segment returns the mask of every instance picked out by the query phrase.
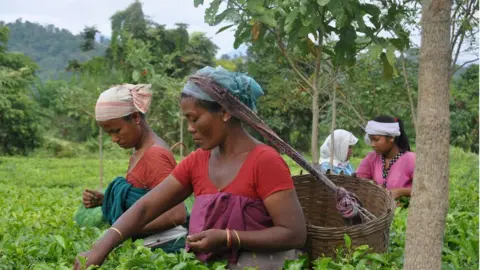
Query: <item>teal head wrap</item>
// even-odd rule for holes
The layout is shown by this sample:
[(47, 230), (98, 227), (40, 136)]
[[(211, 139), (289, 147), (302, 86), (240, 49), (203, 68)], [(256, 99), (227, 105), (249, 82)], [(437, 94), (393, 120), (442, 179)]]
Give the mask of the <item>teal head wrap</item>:
[[(194, 76), (202, 76), (211, 78), (219, 85), (223, 87), (230, 92), (243, 103), (248, 106), (251, 110), (256, 111), (256, 102), (258, 98), (264, 94), (264, 93), (260, 85), (252, 78), (244, 74), (237, 72), (231, 72), (221, 67), (214, 68), (208, 66), (194, 73)], [(188, 80), (181, 92), (185, 94), (201, 100), (214, 101), (211, 97), (206, 94), (203, 90), (194, 83)]]

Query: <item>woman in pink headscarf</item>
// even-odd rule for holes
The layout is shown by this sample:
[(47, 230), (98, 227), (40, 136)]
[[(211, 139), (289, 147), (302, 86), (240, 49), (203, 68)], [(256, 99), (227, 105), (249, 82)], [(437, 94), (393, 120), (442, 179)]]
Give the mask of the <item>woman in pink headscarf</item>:
[[(153, 132), (145, 120), (145, 114), (148, 110), (151, 100), (150, 85), (139, 84), (141, 85), (124, 84), (115, 86), (101, 93), (96, 104), (95, 115), (98, 125), (111, 136), (112, 141), (125, 149), (134, 149), (125, 178), (121, 177), (116, 178), (107, 188), (105, 194), (94, 190), (85, 189), (83, 193), (83, 204), (85, 208), (101, 207), (104, 219), (110, 223), (114, 223), (118, 218), (142, 196), (159, 184), (171, 173), (176, 166), (176, 162), (167, 143)], [(185, 223), (186, 219), (186, 210), (184, 204), (180, 203), (148, 224), (140, 231), (138, 236), (144, 236), (170, 229)]]

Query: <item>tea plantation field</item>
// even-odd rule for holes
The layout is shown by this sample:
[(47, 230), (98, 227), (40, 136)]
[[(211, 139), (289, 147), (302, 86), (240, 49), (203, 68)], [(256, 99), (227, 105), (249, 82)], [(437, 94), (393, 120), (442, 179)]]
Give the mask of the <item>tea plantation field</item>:
[[(98, 159), (90, 158), (72, 158), (68, 159), (46, 158), (0, 157), (0, 269), (71, 269), (76, 254), (89, 249), (92, 244), (103, 232), (105, 228), (80, 228), (74, 224), (73, 215), (81, 202), (81, 193), (84, 188), (98, 188)], [(478, 213), (478, 156), (455, 148), (451, 150), (450, 179), (450, 198), (444, 198), (450, 202), (443, 253), (443, 269), (478, 269)], [(384, 254), (369, 254), (366, 245), (350, 251), (348, 237), (346, 237), (346, 248), (338, 258), (319, 258), (313, 261), (303, 258), (285, 263), (285, 269), (301, 269), (310, 264), (316, 269), (401, 269), (402, 265), (407, 210), (397, 207), (396, 216), (392, 225), (389, 252)], [(114, 251), (101, 269), (224, 269), (225, 265), (222, 261), (213, 265), (204, 266), (194, 259), (192, 254), (183, 252), (176, 255), (166, 254), (158, 250), (153, 252), (137, 243), (126, 242), (122, 247)], [(118, 175), (124, 175), (127, 165), (128, 159), (106, 159), (104, 164), (106, 183)], [(286, 159), (294, 175), (300, 170), (292, 161)], [(359, 162), (359, 158), (352, 160), (356, 166)]]

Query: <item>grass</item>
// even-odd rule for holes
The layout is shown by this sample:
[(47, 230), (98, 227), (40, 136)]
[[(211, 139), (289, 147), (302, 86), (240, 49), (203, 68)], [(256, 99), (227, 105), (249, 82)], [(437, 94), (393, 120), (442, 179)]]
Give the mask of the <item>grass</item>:
[[(84, 188), (96, 188), (99, 184), (99, 163), (96, 157), (82, 158), (0, 157), (0, 269), (70, 269), (75, 255), (90, 248), (92, 242), (102, 234), (102, 230), (95, 228), (80, 228), (73, 223), (73, 215), (81, 202), (81, 193)], [(450, 154), (450, 205), (447, 221), (443, 259), (444, 259), (444, 269), (478, 269), (478, 156), (453, 147)], [(406, 211), (398, 213), (393, 223), (389, 260), (401, 266), (404, 242)], [(120, 266), (125, 267), (146, 251), (133, 251), (128, 245), (114, 252), (103, 268), (108, 269), (115, 269)], [(127, 158), (111, 158), (107, 155), (104, 165), (105, 185), (117, 176), (125, 174), (128, 162)], [(285, 158), (293, 175), (298, 174), (301, 170), (291, 159)], [(357, 167), (361, 158), (355, 156), (351, 162)], [(193, 201), (187, 200), (188, 205)]]

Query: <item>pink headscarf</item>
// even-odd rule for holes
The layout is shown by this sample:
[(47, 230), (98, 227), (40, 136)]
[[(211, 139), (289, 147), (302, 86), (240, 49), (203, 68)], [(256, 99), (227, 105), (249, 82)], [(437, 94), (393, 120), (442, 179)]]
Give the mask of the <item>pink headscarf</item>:
[(97, 101), (95, 111), (95, 116), (97, 121), (104, 121), (123, 117), (135, 112), (140, 112), (144, 114), (148, 111), (150, 104), (152, 95), (150, 91), (151, 85), (149, 84), (140, 84), (136, 85), (128, 84), (124, 84), (115, 86), (101, 93)]

